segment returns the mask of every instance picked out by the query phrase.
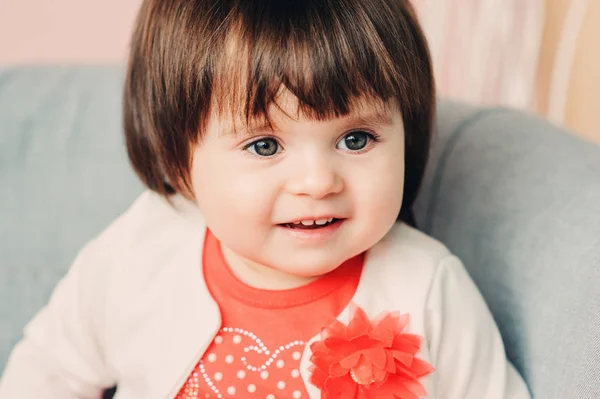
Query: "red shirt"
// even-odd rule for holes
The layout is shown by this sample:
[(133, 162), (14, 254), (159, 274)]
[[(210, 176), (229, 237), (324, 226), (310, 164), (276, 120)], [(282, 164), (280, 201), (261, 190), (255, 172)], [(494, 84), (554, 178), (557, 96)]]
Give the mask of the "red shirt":
[(364, 259), (362, 254), (350, 259), (330, 273), (302, 287), (285, 290), (266, 290), (251, 287), (242, 282), (231, 272), (224, 259), (219, 242), (208, 230), (204, 246), (204, 274), (210, 293), (219, 305), (223, 326), (177, 395), (175, 399), (210, 398), (309, 398), (299, 371), (300, 360), (306, 344), (310, 339), (320, 333), (322, 328), (332, 323), (349, 303), (355, 292), (359, 281)]

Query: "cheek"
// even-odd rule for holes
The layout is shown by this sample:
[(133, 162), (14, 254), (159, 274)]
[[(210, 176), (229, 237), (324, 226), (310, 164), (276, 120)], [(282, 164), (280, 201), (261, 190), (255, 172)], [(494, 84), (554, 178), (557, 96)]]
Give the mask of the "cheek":
[(240, 230), (240, 225), (256, 225), (268, 219), (270, 211), (268, 193), (260, 184), (264, 184), (264, 180), (255, 178), (252, 173), (245, 173), (243, 169), (235, 167), (235, 162), (228, 161), (225, 157), (213, 157), (209, 154), (198, 152), (195, 157), (191, 174), (193, 188), (196, 200), (208, 226), (216, 233), (220, 230), (230, 229)]
[(378, 154), (372, 168), (367, 175), (362, 175), (363, 187), (359, 189), (360, 198), (357, 198), (357, 204), (362, 212), (366, 215), (366, 223), (370, 224), (369, 229), (381, 229), (385, 230), (390, 228), (396, 220), (400, 211), (403, 197), (404, 177), (404, 153), (402, 145), (397, 144), (384, 153)]
[(404, 175), (404, 163), (390, 162), (387, 168), (383, 169), (379, 174), (371, 179), (370, 186), (370, 193), (363, 200), (369, 203), (369, 210), (380, 217), (387, 217), (396, 218), (400, 210), (403, 197)]

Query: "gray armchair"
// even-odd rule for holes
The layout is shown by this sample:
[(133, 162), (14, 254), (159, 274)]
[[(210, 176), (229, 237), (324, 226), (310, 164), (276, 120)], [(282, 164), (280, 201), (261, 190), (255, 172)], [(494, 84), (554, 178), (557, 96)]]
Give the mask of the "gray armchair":
[[(419, 228), (444, 242), (462, 259), (486, 299), (500, 327), (509, 356), (527, 381), (536, 399), (600, 399), (600, 147), (580, 139), (535, 117), (507, 109), (477, 108), (445, 101), (439, 103), (433, 152), (423, 189), (415, 210)], [(79, 248), (125, 209), (143, 189), (128, 166), (121, 134), (120, 105), (121, 67), (38, 67), (0, 70), (0, 374), (13, 345), (20, 339), (23, 326), (46, 301), (58, 279), (65, 273)]]

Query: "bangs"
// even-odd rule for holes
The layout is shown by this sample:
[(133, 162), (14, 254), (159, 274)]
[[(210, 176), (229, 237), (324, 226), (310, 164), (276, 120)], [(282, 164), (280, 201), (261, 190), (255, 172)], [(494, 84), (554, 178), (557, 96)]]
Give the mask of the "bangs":
[[(387, 103), (392, 99), (403, 111), (410, 108), (407, 83), (415, 79), (407, 59), (411, 58), (401, 40), (385, 40), (378, 32), (395, 32), (403, 27), (393, 27), (392, 18), (384, 18), (386, 9), (374, 12), (376, 7), (373, 3), (352, 0), (336, 1), (262, 1), (269, 6), (258, 7), (255, 1), (234, 1), (215, 40), (216, 47), (222, 50), (216, 58), (211, 92), (211, 108), (218, 116), (241, 120), (248, 124), (258, 121), (269, 121), (269, 110), (272, 105), (278, 107), (277, 98), (284, 90), (292, 94), (298, 99), (298, 112), (308, 117), (320, 120), (348, 115), (357, 102)], [(201, 124), (205, 126), (207, 115), (202, 115)], [(397, 32), (396, 38), (411, 36)], [(381, 7), (386, 8), (385, 2), (381, 2)]]

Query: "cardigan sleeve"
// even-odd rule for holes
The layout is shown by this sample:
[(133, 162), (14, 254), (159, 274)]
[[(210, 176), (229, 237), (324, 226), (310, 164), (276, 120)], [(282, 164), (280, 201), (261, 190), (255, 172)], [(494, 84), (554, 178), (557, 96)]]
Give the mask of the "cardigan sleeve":
[(0, 399), (31, 399), (35, 398), (62, 399), (100, 398), (104, 389), (111, 386), (113, 382), (104, 361), (102, 351), (102, 328), (104, 316), (104, 288), (106, 277), (106, 265), (102, 264), (102, 252), (91, 243), (82, 250), (69, 271), (56, 287), (49, 302), (25, 328), (24, 337), (13, 350), (0, 383)]
[(435, 387), (436, 397), (447, 399), (529, 399), (530, 395), (524, 381), (507, 359), (501, 336), (492, 316), (483, 298), (459, 259), (454, 256), (448, 256), (441, 263), (435, 274), (428, 297), (427, 306), (427, 337), (432, 363), (436, 370), (431, 376)]

